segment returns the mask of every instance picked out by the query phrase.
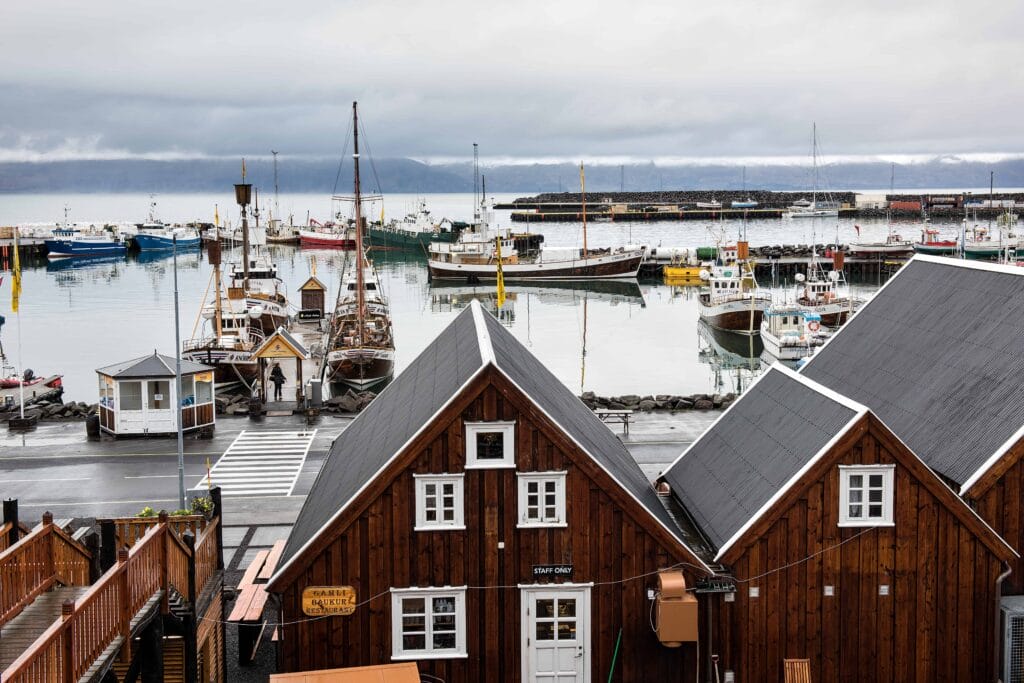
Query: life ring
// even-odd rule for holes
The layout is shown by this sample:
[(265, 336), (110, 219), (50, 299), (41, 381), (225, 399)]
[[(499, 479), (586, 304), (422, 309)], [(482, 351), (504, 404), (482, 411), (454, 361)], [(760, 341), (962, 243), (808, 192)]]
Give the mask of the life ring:
[(817, 332), (820, 328), (820, 324), (816, 321), (810, 321), (807, 325), (808, 329), (813, 332)]

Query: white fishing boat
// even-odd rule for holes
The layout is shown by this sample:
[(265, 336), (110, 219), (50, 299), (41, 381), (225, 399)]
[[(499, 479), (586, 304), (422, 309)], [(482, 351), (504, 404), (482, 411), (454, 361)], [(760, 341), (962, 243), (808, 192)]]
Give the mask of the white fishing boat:
[[(895, 258), (908, 256), (914, 253), (914, 244), (912, 240), (902, 238), (896, 231), (894, 224), (889, 220), (886, 240), (869, 242), (858, 241), (849, 243), (848, 250), (851, 255), (870, 257), (891, 257)], [(859, 237), (859, 225), (855, 227)]]
[(812, 198), (808, 200), (803, 198), (794, 202), (783, 215), (788, 218), (811, 218), (838, 217), (838, 206), (827, 192), (822, 193), (825, 198), (819, 199), (818, 183), (819, 179), (818, 166), (818, 147), (816, 133), (816, 124), (813, 124), (812, 131)]
[(646, 248), (634, 245), (593, 249), (587, 245), (585, 185), (581, 166), (581, 183), (584, 187), (583, 198), (583, 243), (581, 248), (555, 248), (541, 247), (536, 254), (520, 254), (511, 230), (501, 230), (491, 227), (492, 216), (490, 204), (486, 200), (482, 200), (472, 227), (461, 232), (455, 243), (431, 242), (428, 252), (428, 268), (431, 279), (459, 279), (469, 281), (496, 280), (499, 266), (499, 248), (502, 275), (505, 281), (527, 280), (635, 279), (646, 256)]
[(833, 269), (826, 274), (817, 256), (816, 250), (812, 249), (812, 259), (806, 275), (799, 273), (795, 276), (797, 282), (795, 302), (797, 307), (814, 316), (821, 325), (834, 329), (843, 325), (852, 315), (856, 308), (856, 302), (852, 296), (844, 275), (844, 252), (838, 252), (833, 255)]
[(719, 201), (712, 199), (711, 201), (705, 202), (696, 202), (695, 207), (699, 209), (706, 209), (717, 210), (722, 208), (723, 204)]
[(771, 303), (771, 295), (758, 287), (748, 255), (749, 247), (746, 241), (740, 241), (734, 246), (728, 246), (719, 250), (720, 256), (709, 270), (702, 271), (700, 277), (706, 284), (698, 296), (699, 317), (712, 327), (726, 331), (753, 334), (759, 333), (764, 312)]
[(817, 348), (823, 345), (829, 336), (828, 331), (824, 328), (818, 315), (797, 305), (773, 305), (765, 312), (760, 329), (764, 352), (776, 360), (787, 361), (795, 361), (812, 355)]

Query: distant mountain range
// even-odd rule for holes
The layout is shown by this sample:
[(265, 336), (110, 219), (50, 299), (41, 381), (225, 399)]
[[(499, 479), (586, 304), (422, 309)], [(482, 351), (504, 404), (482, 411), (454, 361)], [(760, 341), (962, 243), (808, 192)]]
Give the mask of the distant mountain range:
[[(128, 159), (0, 163), (0, 193), (120, 193), (217, 192), (239, 181), (240, 167), (238, 160), (208, 159), (163, 161)], [(586, 168), (587, 189), (596, 191), (689, 190), (741, 189), (741, 167), (721, 164), (661, 165), (649, 163), (620, 166), (596, 165)], [(980, 188), (988, 186), (990, 170), (995, 172), (997, 188), (1024, 188), (1024, 159), (1010, 159), (989, 164), (946, 157), (924, 162), (896, 165), (894, 185), (899, 189)], [(473, 169), (469, 162), (431, 164), (409, 159), (382, 159), (370, 164), (363, 160), (362, 177), (366, 192), (405, 193), (468, 192), (473, 190)], [(534, 193), (579, 190), (578, 167), (570, 163), (499, 164), (482, 168), (488, 192)], [(347, 163), (340, 169), (336, 160), (280, 159), (279, 164), (280, 192), (350, 193), (352, 167)], [(889, 187), (891, 166), (884, 162), (833, 163), (821, 170), (823, 185), (834, 190), (879, 190)], [(781, 164), (749, 166), (746, 170), (746, 188), (768, 190), (805, 190), (810, 188), (811, 172), (808, 167)], [(247, 160), (248, 180), (268, 195), (273, 191), (272, 161), (265, 159)]]

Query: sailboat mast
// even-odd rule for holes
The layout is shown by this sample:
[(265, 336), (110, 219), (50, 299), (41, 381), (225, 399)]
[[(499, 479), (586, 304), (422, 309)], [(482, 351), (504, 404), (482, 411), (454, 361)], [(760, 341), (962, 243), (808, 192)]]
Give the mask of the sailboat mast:
[(587, 237), (586, 210), (585, 176), (583, 165), (581, 161), (580, 166), (580, 178), (581, 192), (582, 214), (583, 249), (583, 257), (586, 258), (588, 254)]
[(364, 317), (364, 267), (363, 234), (361, 210), (359, 163), (358, 128), (357, 102), (353, 102), (353, 136), (354, 150), (353, 154), (354, 166), (354, 195), (356, 238), (357, 297), (357, 322), (358, 326), (357, 341), (359, 347), (363, 347), (364, 328), (365, 324)]
[(280, 220), (279, 200), (278, 172), (277, 159), (279, 152), (277, 151), (271, 150), (273, 157), (274, 185), (274, 200), (275, 198), (273, 217)]
[(817, 153), (816, 130), (816, 121), (812, 125), (812, 163), (813, 167), (812, 190), (812, 208), (817, 209), (816, 196), (818, 175), (817, 177)]
[(474, 176), (473, 180), (474, 204), (474, 222), (479, 224), (481, 216), (481, 200), (479, 196), (479, 160), (478, 143), (473, 143), (473, 170)]

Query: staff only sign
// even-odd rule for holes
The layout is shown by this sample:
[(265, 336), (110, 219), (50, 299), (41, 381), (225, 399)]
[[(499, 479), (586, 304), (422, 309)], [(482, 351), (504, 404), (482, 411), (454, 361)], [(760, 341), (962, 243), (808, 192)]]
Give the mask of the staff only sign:
[(304, 614), (309, 616), (351, 615), (355, 610), (356, 602), (356, 594), (354, 588), (350, 586), (321, 586), (319, 587), (308, 587), (303, 590), (302, 597), (302, 609)]

